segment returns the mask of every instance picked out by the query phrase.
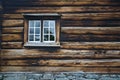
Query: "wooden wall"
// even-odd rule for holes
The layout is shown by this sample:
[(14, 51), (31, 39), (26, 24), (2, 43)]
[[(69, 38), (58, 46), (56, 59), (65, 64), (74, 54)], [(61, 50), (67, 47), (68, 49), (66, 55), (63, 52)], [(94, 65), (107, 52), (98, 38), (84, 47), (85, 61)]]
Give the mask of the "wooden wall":
[[(11, 71), (27, 71), (29, 72), (34, 71), (38, 72), (51, 71), (75, 71), (96, 72), (110, 72), (108, 73), (117, 72), (115, 73), (120, 72), (120, 1), (118, 0), (11, 0), (2, 0), (3, 9), (2, 13), (3, 13), (1, 17), (2, 21), (1, 26), (2, 24), (2, 34), (1, 39), (2, 41), (1, 46), (2, 44), (1, 57), (2, 60), (1, 65), (1, 70), (2, 72)], [(61, 18), (61, 24), (60, 41), (61, 45), (60, 48), (24, 48), (23, 44), (24, 26), (24, 19), (22, 15), (24, 13), (58, 13), (62, 15)]]

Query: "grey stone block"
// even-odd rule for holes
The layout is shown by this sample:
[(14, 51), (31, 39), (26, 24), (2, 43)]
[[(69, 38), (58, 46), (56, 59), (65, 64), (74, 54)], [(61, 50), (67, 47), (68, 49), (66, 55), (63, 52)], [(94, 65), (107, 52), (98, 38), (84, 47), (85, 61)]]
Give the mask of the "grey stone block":
[(95, 74), (86, 74), (85, 77), (89, 79), (95, 79), (99, 78), (99, 75)]
[(54, 80), (53, 74), (47, 73), (45, 73), (43, 77), (43, 79), (48, 80), (49, 79), (50, 80)]
[(101, 78), (98, 80), (120, 80), (120, 78), (115, 78), (105, 77), (107, 78), (103, 77), (105, 78)]
[(67, 76), (62, 73), (58, 73), (60, 74), (56, 74), (55, 77), (56, 78), (65, 78)]
[(67, 78), (57, 78), (54, 80), (70, 80)]

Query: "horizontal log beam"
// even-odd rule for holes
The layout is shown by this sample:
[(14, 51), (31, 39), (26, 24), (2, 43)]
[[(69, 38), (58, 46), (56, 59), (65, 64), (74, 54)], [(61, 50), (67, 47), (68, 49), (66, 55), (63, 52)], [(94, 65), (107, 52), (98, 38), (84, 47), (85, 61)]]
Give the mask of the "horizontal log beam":
[(83, 35), (81, 34), (85, 35), (89, 34), (102, 35), (111, 35), (109, 34), (115, 35), (119, 35), (120, 33), (120, 27), (61, 27), (61, 32), (67, 34), (74, 34)]
[(56, 13), (61, 13), (76, 12), (119, 12), (120, 11), (119, 7), (115, 6), (114, 7), (112, 6), (86, 6), (82, 7), (81, 6), (77, 7), (19, 7), (21, 8), (17, 7), (6, 7), (5, 9), (5, 13), (21, 13), (26, 12), (24, 13), (31, 12), (36, 12), (39, 13), (37, 12), (46, 13), (53, 13), (51, 12)]
[(1, 44), (2, 48), (9, 49), (10, 48), (15, 49), (19, 49), (23, 48), (23, 43), (21, 42), (2, 42)]
[(104, 26), (109, 27), (116, 26), (120, 26), (120, 21), (116, 20), (100, 21), (88, 20), (61, 20), (61, 26), (70, 27), (76, 26), (77, 27), (81, 26), (84, 27), (82, 26), (87, 27), (89, 26), (90, 27), (99, 27)]
[(12, 59), (10, 60), (23, 59), (120, 59), (120, 55), (107, 55), (101, 54), (89, 55), (91, 54), (87, 55), (81, 55), (75, 54), (77, 55), (23, 55), (25, 56), (18, 55), (20, 56), (13, 55), (7, 56), (1, 55), (1, 59), (5, 60), (9, 60)]
[(23, 27), (13, 27), (11, 28), (2, 28), (2, 32), (3, 34), (8, 33), (6, 34), (11, 33), (23, 33)]
[(23, 39), (22, 34), (2, 34), (2, 41), (13, 41), (11, 42), (18, 41), (22, 41), (23, 40), (22, 37)]
[(47, 66), (51, 67), (49, 66), (54, 67), (60, 67), (60, 66), (64, 67), (62, 66), (67, 67), (86, 67), (84, 66), (89, 67), (120, 67), (120, 60), (118, 59), (113, 60), (111, 59), (107, 59), (103, 60), (105, 59), (99, 60), (88, 60), (90, 59), (86, 60), (77, 60), (79, 59), (71, 60), (42, 60), (36, 59), (38, 60), (34, 59), (29, 60), (25, 59), (27, 60), (3, 60), (1, 64), (3, 66)]
[[(113, 19), (119, 19), (120, 15), (120, 12), (116, 12), (112, 13), (78, 13), (80, 14), (74, 13), (68, 13), (70, 14), (67, 13), (63, 14), (65, 13), (61, 13), (61, 19), (64, 19), (62, 20), (66, 19), (70, 19), (73, 20), (71, 19), (76, 20), (80, 20), (87, 19), (91, 20), (89, 19), (94, 20), (106, 20), (110, 19), (108, 20)], [(22, 14), (4, 14), (2, 15), (3, 19), (23, 19), (24, 18)]]
[(60, 50), (56, 49), (46, 49), (48, 50), (44, 49), (2, 49), (1, 52), (2, 59), (106, 59), (104, 58), (108, 59), (106, 58), (111, 59), (120, 58), (120, 50), (82, 50), (66, 49), (58, 49)]
[(62, 33), (61, 36), (61, 42), (66, 41), (66, 42), (69, 41), (67, 42), (74, 41), (72, 42), (78, 41), (79, 43), (79, 41), (83, 42), (81, 41), (86, 42), (84, 41), (89, 42), (95, 42), (93, 41), (103, 42), (107, 41), (108, 43), (108, 41), (112, 42), (116, 41), (119, 42), (120, 40), (120, 36), (118, 35), (96, 35), (90, 34), (84, 35), (74, 34), (70, 34)]
[(17, 66), (1, 66), (1, 72), (65, 72), (78, 71), (89, 72), (93, 72), (108, 73), (119, 73), (120, 72), (120, 68), (108, 68), (106, 67), (102, 68), (94, 67), (96, 68), (92, 67), (93, 68), (89, 67), (44, 67), (46, 66), (42, 67), (38, 66), (39, 67), (27, 67), (23, 66), (25, 67)]
[(2, 22), (2, 26), (9, 27), (22, 27), (23, 25), (23, 20), (3, 20)]
[(119, 50), (120, 48), (120, 43), (118, 42), (62, 42), (61, 44), (61, 48), (68, 49), (112, 49)]
[(5, 1), (5, 4), (9, 6), (38, 6), (36, 5), (40, 6), (38, 5), (43, 6), (54, 6), (52, 5), (57, 6), (66, 6), (64, 5), (69, 6), (77, 5), (75, 6), (79, 5), (77, 6), (82, 5), (119, 5), (119, 1), (117, 1), (111, 0), (113, 1), (109, 0), (105, 1), (106, 0), (102, 1), (104, 0), (101, 1), (101, 0), (94, 1), (96, 0), (76, 0), (78, 1), (70, 0), (71, 1), (65, 0), (52, 0), (48, 1), (44, 0), (38, 0), (40, 1), (36, 0), (38, 1), (33, 0), (35, 1), (31, 0), (28, 1), (24, 0), (20, 1), (22, 0), (14, 0), (13, 2), (9, 1)]

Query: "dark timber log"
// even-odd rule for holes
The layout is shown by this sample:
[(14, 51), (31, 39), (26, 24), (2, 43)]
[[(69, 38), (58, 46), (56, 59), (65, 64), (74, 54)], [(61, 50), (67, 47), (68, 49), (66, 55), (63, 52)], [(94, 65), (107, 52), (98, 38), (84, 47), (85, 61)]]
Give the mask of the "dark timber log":
[[(67, 13), (63, 14), (65, 13), (61, 14), (61, 16), (62, 14), (61, 19), (66, 20), (66, 19), (75, 20), (81, 20), (86, 19), (91, 20), (89, 19), (94, 20), (114, 20), (119, 19), (120, 15), (120, 12), (116, 12), (112, 13), (108, 12), (110, 13), (106, 12), (108, 13), (78, 13), (80, 14), (76, 13)], [(3, 14), (2, 18), (3, 17), (5, 19), (23, 19), (23, 15), (22, 14), (18, 14), (16, 13), (14, 14)], [(114, 16), (113, 17), (113, 15), (114, 15)]]
[(23, 25), (23, 20), (3, 20), (2, 22), (2, 26), (9, 27), (22, 27)]
[(72, 26), (80, 27), (78, 26), (84, 27), (82, 26), (87, 27), (99, 27), (104, 26), (108, 27), (115, 26), (120, 26), (120, 21), (116, 20), (104, 21), (97, 21), (85, 19), (81, 20), (62, 20), (61, 22), (62, 24), (61, 25), (65, 27), (71, 27), (69, 26), (74, 27)]
[(67, 34), (72, 34), (85, 35), (91, 34), (96, 35), (120, 35), (120, 27), (62, 27), (61, 30), (62, 33)]
[(76, 5), (74, 6), (87, 5), (119, 5), (119, 1), (117, 0), (96, 0), (98, 1), (94, 0), (69, 0), (71, 1), (67, 0), (48, 0), (50, 1), (44, 0), (13, 0), (13, 2), (12, 2), (8, 0), (4, 2), (9, 6), (32, 6), (30, 5), (35, 6), (54, 6), (52, 5), (57, 6), (72, 6)]
[(2, 33), (5, 33), (3, 34), (8, 33), (6, 34), (11, 33), (23, 33), (23, 27), (14, 27), (10, 28), (2, 28)]
[(30, 67), (20, 66), (1, 66), (1, 72), (20, 72), (18, 71), (25, 72), (23, 71), (28, 72), (62, 72), (77, 71), (91, 72), (95, 72), (108, 73), (119, 73), (120, 72), (120, 68), (116, 68), (112, 67), (114, 68), (110, 67), (111, 68), (107, 67), (101, 67), (103, 68), (94, 67), (49, 67), (43, 66), (45, 67), (41, 67), (33, 66), (35, 67), (29, 66)]
[(23, 40), (22, 37), (23, 39), (22, 34), (2, 34), (2, 41), (13, 41), (11, 42), (18, 41), (22, 41)]
[(75, 12), (73, 13), (77, 12), (75, 13), (80, 12), (119, 12), (120, 10), (120, 8), (116, 6), (110, 7), (112, 6), (83, 6), (85, 7), (81, 6), (83, 7), (19, 7), (21, 8), (17, 7), (9, 7), (5, 8), (5, 12), (8, 13), (25, 13), (29, 12), (40, 13), (65, 13), (72, 12), (70, 13)]
[(16, 48), (14, 49), (18, 48), (16, 49), (23, 48), (22, 42), (3, 42), (1, 44), (3, 49), (4, 48), (14, 48), (12, 49)]
[(120, 43), (118, 42), (64, 42), (62, 43), (61, 44), (61, 48), (70, 49), (114, 49), (119, 50), (120, 48)]
[(83, 60), (85, 59), (81, 60), (76, 59), (74, 60), (51, 60), (53, 59), (49, 60), (41, 60), (37, 59), (39, 60), (33, 59), (35, 60), (6, 60), (2, 61), (1, 65), (4, 66), (49, 66), (56, 67), (54, 66), (58, 67), (60, 66), (64, 67), (62, 66), (67, 67), (71, 67), (69, 66), (74, 67), (80, 66), (81, 68), (82, 66), (85, 67), (83, 66), (94, 67), (120, 67), (120, 64), (119, 59), (115, 60), (109, 59), (105, 60), (107, 59), (103, 60), (105, 59), (101, 60), (91, 60), (87, 59), (89, 60)]

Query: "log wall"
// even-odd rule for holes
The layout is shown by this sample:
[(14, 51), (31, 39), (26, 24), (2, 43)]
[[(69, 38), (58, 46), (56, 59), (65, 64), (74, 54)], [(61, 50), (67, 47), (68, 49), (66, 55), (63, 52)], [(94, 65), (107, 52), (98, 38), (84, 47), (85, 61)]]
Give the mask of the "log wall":
[[(23, 71), (31, 72), (35, 71), (39, 72), (50, 71), (76, 71), (97, 72), (113, 72), (115, 73), (120, 72), (120, 18), (120, 1), (118, 0), (11, 0), (2, 0), (0, 8), (1, 11), (0, 16), (2, 32), (1, 39), (1, 48), (2, 46), (1, 53), (1, 59), (2, 59), (0, 72), (19, 71)], [(60, 41), (61, 45), (60, 48), (26, 48), (22, 45), (24, 45), (24, 20), (23, 13), (57, 13), (61, 14), (61, 24)]]

